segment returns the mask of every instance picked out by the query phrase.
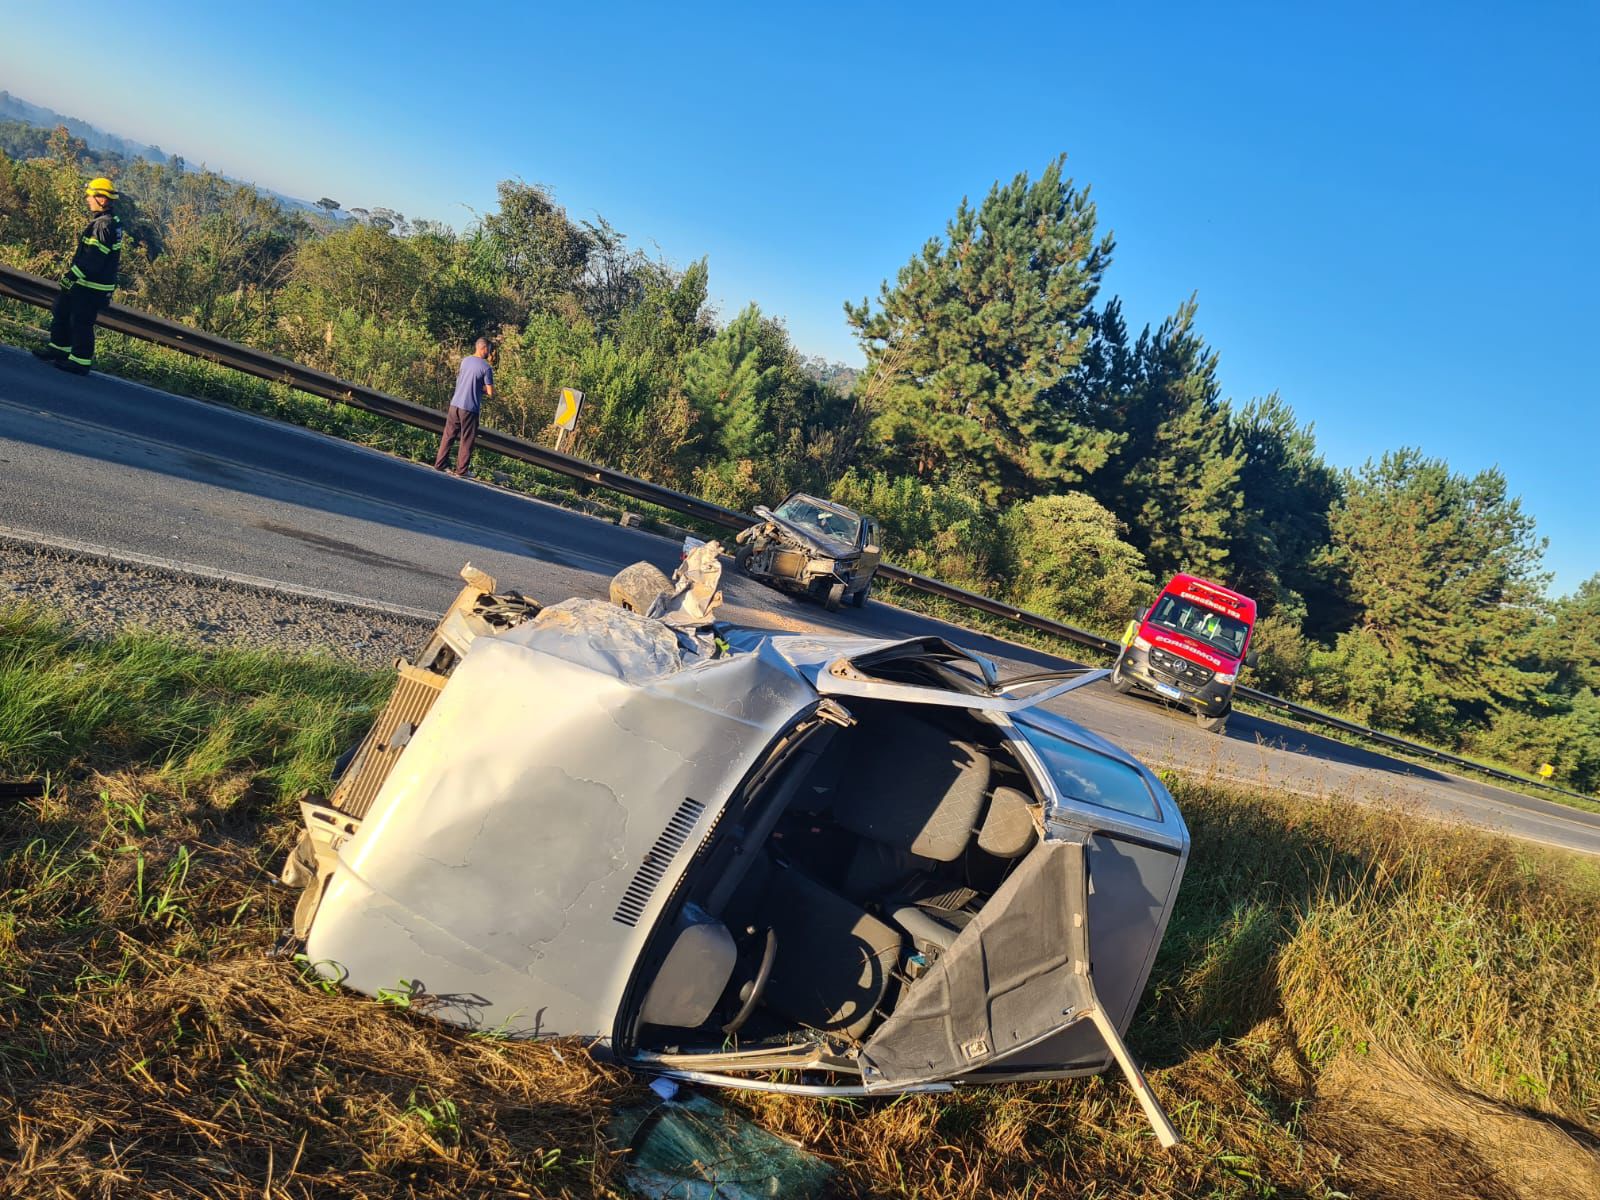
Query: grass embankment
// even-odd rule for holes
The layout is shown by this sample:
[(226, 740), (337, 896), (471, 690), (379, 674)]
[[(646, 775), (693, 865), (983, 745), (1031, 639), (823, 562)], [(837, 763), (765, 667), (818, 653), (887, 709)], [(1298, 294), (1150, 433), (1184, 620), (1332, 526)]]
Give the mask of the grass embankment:
[[(296, 795), (325, 781), (334, 756), (368, 721), (387, 681), (323, 660), (195, 649), (142, 634), (94, 643), (33, 610), (0, 608), (0, 778), (50, 777), (47, 795), (0, 810), (0, 1195), (340, 1196), (607, 1195), (617, 1185), (602, 1131), (612, 1105), (644, 1095), (637, 1079), (591, 1062), (579, 1047), (505, 1043), (446, 1028), (395, 1005), (330, 990), (291, 962), (266, 958), (289, 916), (289, 896), (270, 879), (297, 830)], [(1349, 805), (1313, 804), (1177, 781), (1195, 841), (1183, 895), (1130, 1039), (1187, 1140), (1175, 1153), (1156, 1147), (1126, 1086), (1116, 1077), (869, 1103), (729, 1096), (768, 1128), (795, 1136), (836, 1162), (841, 1194), (923, 1196), (1575, 1196), (1600, 1192), (1593, 1154), (1600, 1131), (1600, 876), (1592, 865)]]

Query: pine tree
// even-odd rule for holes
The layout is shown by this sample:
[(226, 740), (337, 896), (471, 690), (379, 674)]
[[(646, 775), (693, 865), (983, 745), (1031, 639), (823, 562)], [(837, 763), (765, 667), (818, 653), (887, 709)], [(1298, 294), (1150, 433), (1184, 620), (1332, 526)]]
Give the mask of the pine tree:
[(702, 445), (715, 448), (721, 458), (751, 459), (770, 450), (769, 406), (780, 381), (781, 363), (772, 360), (763, 339), (762, 316), (758, 307), (751, 303), (735, 319), (691, 355), (685, 365), (685, 390), (698, 415)]
[(1328, 630), (1343, 612), (1326, 570), (1318, 569), (1318, 556), (1329, 540), (1329, 510), (1340, 495), (1339, 473), (1327, 465), (1316, 448), (1312, 425), (1299, 426), (1290, 407), (1275, 393), (1263, 399), (1253, 400), (1234, 417), (1233, 428), (1244, 459), (1238, 479), (1242, 502), (1230, 549), (1230, 576), (1232, 583), (1272, 609), (1283, 603), (1293, 609), (1303, 599), (1311, 629)]
[(1427, 692), (1451, 705), (1462, 722), (1483, 722), (1499, 707), (1526, 705), (1550, 680), (1550, 673), (1538, 670), (1534, 642), (1540, 618), (1540, 597), (1547, 578), (1538, 567), (1544, 546), (1518, 499), (1508, 496), (1504, 475), (1492, 468), (1470, 477), (1453, 474), (1443, 460), (1424, 458), (1418, 449), (1401, 449), (1366, 464), (1347, 480), (1347, 495), (1332, 513), (1333, 560), (1343, 571), (1360, 614), (1357, 632), (1376, 643), (1393, 662), (1414, 664)]
[(1118, 301), (1091, 318), (1095, 336), (1078, 370), (1053, 398), (1066, 419), (1099, 431), (1110, 447), (1105, 464), (1091, 475), (1085, 487), (1128, 525), (1131, 539), (1158, 575), (1184, 568), (1224, 578), (1242, 500), (1239, 483), (1245, 457), (1231, 428), (1229, 409), (1220, 402), (1216, 375), (1217, 357), (1193, 328), (1197, 305), (1192, 298), (1153, 332), (1147, 327), (1130, 348)]
[(1022, 173), (1005, 185), (996, 183), (976, 210), (963, 198), (942, 239), (934, 238), (899, 273), (895, 286), (883, 285), (875, 313), (866, 300), (845, 310), (867, 354), (868, 368), (860, 391), (874, 399), (872, 434), (887, 466), (930, 480), (946, 480), (962, 469), (973, 474), (990, 498), (1015, 498), (1076, 480), (1104, 460), (1109, 438), (1065, 421), (1046, 395), (1074, 366), (1088, 339), (1084, 321), (1114, 246), (1110, 235), (1097, 239), (1095, 205), (1063, 175), (1064, 154), (1033, 183)]

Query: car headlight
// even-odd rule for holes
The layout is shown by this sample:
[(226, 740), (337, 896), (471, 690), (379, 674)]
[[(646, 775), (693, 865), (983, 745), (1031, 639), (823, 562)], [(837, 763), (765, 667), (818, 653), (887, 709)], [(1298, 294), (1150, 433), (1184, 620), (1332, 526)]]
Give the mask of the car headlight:
[(836, 569), (836, 561), (830, 558), (813, 558), (810, 564), (810, 568), (814, 573), (823, 574), (834, 574)]
[(1135, 636), (1131, 644), (1135, 648), (1145, 651), (1149, 651), (1152, 647), (1151, 642), (1141, 636)]
[(1232, 685), (1236, 679), (1236, 674), (1230, 673), (1219, 673), (1214, 674), (1215, 681), (1225, 685)]

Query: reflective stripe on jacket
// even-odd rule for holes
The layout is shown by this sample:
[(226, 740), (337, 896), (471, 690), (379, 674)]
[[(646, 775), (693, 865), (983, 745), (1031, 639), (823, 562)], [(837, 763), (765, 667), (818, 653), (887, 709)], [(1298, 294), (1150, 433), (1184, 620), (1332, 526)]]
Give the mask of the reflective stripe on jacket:
[(93, 290), (108, 293), (115, 291), (120, 261), (120, 253), (124, 244), (124, 235), (120, 220), (113, 212), (103, 212), (94, 215), (84, 230), (76, 249), (65, 282), (72, 286), (81, 286)]

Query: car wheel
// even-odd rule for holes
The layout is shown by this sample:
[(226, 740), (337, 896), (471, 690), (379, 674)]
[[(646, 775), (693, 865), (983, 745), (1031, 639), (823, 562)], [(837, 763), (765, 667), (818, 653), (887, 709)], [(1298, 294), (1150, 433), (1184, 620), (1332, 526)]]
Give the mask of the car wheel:
[(1135, 684), (1123, 674), (1123, 658), (1119, 655), (1112, 670), (1111, 677), (1111, 683), (1117, 692), (1124, 695), (1132, 694), (1135, 689)]
[(611, 602), (625, 609), (642, 615), (647, 614), (658, 597), (671, 591), (671, 585), (666, 575), (658, 568), (649, 562), (641, 561), (628, 566), (614, 576), (610, 582), (609, 595)]
[(836, 582), (828, 589), (824, 602), (825, 609), (830, 612), (836, 612), (840, 608), (845, 588), (844, 582)]
[(1201, 729), (1207, 732), (1220, 735), (1225, 731), (1228, 720), (1228, 712), (1219, 716), (1211, 717), (1202, 713), (1197, 715), (1197, 720)]
[(850, 603), (857, 608), (864, 608), (867, 602), (872, 586), (872, 582), (869, 578), (868, 582), (850, 597)]
[(747, 543), (739, 545), (734, 554), (735, 567), (742, 573), (748, 574), (753, 553), (753, 547)]

